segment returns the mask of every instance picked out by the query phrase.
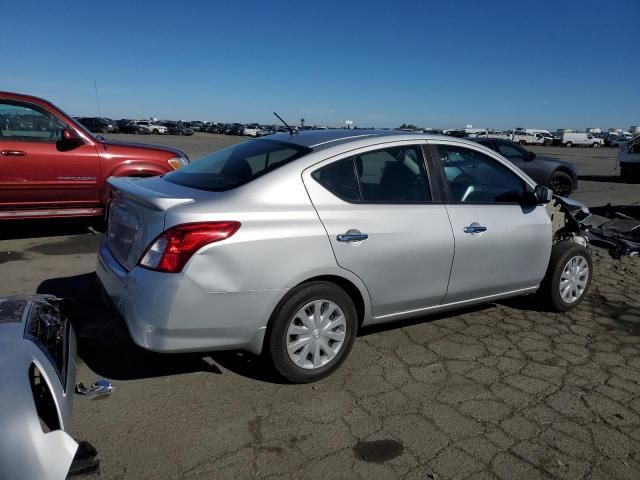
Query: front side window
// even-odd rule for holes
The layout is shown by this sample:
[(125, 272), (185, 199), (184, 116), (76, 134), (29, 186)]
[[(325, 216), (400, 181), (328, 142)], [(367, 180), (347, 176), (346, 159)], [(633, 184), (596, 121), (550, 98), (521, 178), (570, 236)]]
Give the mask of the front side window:
[(640, 154), (640, 135), (630, 142), (630, 143), (628, 147), (628, 153), (633, 154)]
[(215, 152), (199, 160), (163, 176), (164, 179), (172, 183), (202, 190), (215, 191), (225, 191), (249, 182), (256, 178), (269, 172), (310, 152), (309, 148), (289, 143), (265, 139), (244, 142)]
[(508, 168), (496, 160), (478, 151), (463, 147), (440, 145), (437, 146), (440, 162), (443, 167), (453, 202), (472, 203), (518, 203), (522, 198), (526, 190), (524, 181)]
[(423, 156), (420, 147), (414, 146), (388, 148), (365, 153), (335, 162), (314, 172), (313, 177), (327, 189), (343, 199), (349, 201), (368, 203), (419, 203), (431, 201), (431, 195)]
[(37, 106), (6, 100), (0, 102), (0, 140), (50, 142), (54, 142), (62, 138), (62, 132), (66, 126), (61, 121), (44, 109)]
[(522, 150), (517, 147), (513, 145), (510, 145), (506, 143), (497, 143), (499, 153), (509, 159), (524, 159), (525, 155)]

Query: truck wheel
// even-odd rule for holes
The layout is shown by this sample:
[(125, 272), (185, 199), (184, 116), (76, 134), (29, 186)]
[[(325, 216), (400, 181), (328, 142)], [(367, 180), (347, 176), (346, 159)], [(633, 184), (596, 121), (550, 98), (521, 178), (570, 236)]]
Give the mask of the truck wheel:
[(153, 129), (152, 133), (157, 135), (159, 132), (157, 129)]
[(568, 142), (564, 145), (568, 148), (571, 148), (573, 145), (573, 143), (569, 141), (570, 142)]
[(543, 144), (543, 146), (548, 146), (552, 145), (552, 142), (548, 141), (544, 141)]
[(594, 142), (592, 146), (594, 147), (592, 148), (598, 148), (600, 147), (600, 143), (598, 142)]
[(349, 295), (341, 288), (330, 282), (319, 281), (301, 285), (291, 293), (275, 310), (265, 341), (265, 354), (280, 375), (292, 383), (307, 383), (319, 380), (331, 374), (344, 362), (354, 343), (358, 324), (356, 309)]
[(520, 140), (518, 143), (521, 145), (525, 145), (528, 143), (524, 140)]
[(566, 173), (561, 171), (555, 171), (552, 175), (549, 182), (551, 188), (554, 194), (565, 197), (570, 195), (572, 190), (573, 184), (572, 178)]
[(546, 307), (553, 311), (560, 312), (568, 311), (581, 303), (588, 292), (592, 277), (592, 264), (591, 255), (588, 249), (570, 241), (563, 241), (553, 246), (547, 271), (538, 291), (537, 295)]

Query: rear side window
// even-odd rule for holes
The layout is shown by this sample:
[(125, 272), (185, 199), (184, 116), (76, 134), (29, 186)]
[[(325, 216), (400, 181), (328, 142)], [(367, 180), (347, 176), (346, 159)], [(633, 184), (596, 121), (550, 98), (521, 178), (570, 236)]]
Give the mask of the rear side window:
[(313, 177), (326, 188), (339, 197), (347, 201), (367, 203), (419, 203), (431, 201), (431, 195), (422, 152), (419, 147), (410, 146), (389, 148), (365, 153), (335, 162), (314, 172)]
[(173, 183), (202, 190), (215, 191), (224, 191), (237, 187), (278, 168), (283, 165), (311, 152), (309, 148), (298, 145), (272, 140), (251, 140), (218, 151), (193, 162), (180, 169), (165, 175), (163, 179)]

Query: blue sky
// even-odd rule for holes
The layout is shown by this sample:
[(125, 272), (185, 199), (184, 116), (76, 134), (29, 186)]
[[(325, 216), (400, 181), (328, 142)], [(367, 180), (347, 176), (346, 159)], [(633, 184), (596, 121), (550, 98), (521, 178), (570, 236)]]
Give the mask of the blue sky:
[(48, 98), (72, 115), (97, 115), (94, 79), (98, 85), (103, 117), (150, 117), (274, 123), (273, 109), (295, 124), (303, 116), (309, 124), (342, 125), (347, 118), (362, 126), (393, 127), (405, 122), (425, 127), (457, 127), (469, 124), (480, 127), (509, 128), (517, 126), (543, 128), (625, 127), (640, 124), (640, 63), (637, 56), (640, 0), (619, 0), (614, 3), (585, 0), (492, 1), (294, 1), (156, 1), (98, 2), (3, 2), (0, 35), (0, 90), (18, 91)]

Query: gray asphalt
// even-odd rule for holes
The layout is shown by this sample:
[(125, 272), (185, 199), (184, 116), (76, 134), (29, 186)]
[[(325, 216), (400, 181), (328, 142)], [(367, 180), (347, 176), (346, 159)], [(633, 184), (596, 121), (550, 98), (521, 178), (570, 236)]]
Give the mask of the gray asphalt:
[[(179, 355), (159, 355), (134, 347), (119, 316), (100, 303), (94, 276), (95, 254), (100, 237), (79, 221), (5, 222), (0, 234), (0, 274), (4, 280), (2, 294), (48, 292), (76, 297), (79, 308), (72, 318), (79, 339), (78, 382), (90, 383), (102, 376), (111, 379), (118, 389), (107, 398), (76, 397), (72, 431), (76, 438), (89, 440), (98, 449), (103, 479), (249, 478), (405, 478), (409, 479), (492, 478), (640, 478), (640, 260), (614, 261), (603, 251), (595, 250), (595, 276), (590, 295), (580, 307), (566, 315), (544, 313), (526, 301), (510, 302), (362, 331), (350, 357), (336, 374), (314, 385), (282, 385), (260, 358), (238, 353)], [(577, 165), (581, 180), (575, 197), (591, 206), (640, 202), (640, 185), (620, 184), (615, 167), (615, 149), (570, 149), (536, 146), (536, 152), (568, 159)], [(199, 134), (188, 138), (163, 136), (119, 137), (181, 147), (194, 159), (240, 138)]]

